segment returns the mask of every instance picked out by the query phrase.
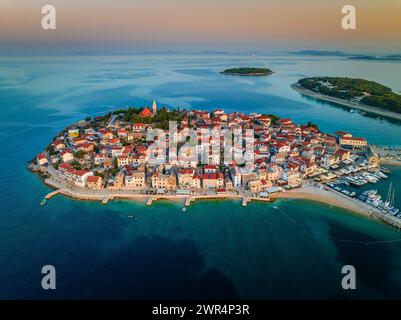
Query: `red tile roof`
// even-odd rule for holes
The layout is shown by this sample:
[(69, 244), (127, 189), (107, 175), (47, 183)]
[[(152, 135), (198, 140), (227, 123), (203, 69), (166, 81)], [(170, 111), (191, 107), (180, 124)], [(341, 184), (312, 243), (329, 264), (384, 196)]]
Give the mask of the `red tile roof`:
[(87, 180), (87, 182), (96, 183), (97, 183), (100, 178), (99, 176), (89, 176)]
[(152, 113), (149, 108), (147, 108), (147, 107), (143, 109), (139, 114), (140, 117), (148, 117), (152, 116)]
[(68, 153), (72, 154), (73, 153), (69, 150), (64, 150), (61, 152), (61, 156), (62, 156)]
[(209, 174), (203, 174), (202, 177), (203, 180), (215, 180), (220, 178), (221, 179), (223, 178), (223, 174), (221, 173), (213, 173)]
[(342, 137), (341, 140), (350, 141), (361, 141), (366, 142), (366, 139), (358, 137)]
[(76, 170), (75, 173), (75, 175), (80, 176), (82, 176), (91, 171), (83, 170)]
[(70, 164), (66, 163), (62, 163), (59, 165), (59, 169), (68, 170), (66, 169), (71, 169), (74, 167)]

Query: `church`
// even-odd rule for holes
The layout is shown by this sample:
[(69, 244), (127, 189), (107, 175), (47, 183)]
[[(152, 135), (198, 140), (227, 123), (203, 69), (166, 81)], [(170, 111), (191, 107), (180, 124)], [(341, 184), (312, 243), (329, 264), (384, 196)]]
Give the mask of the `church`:
[(144, 108), (139, 114), (140, 117), (151, 117), (155, 115), (156, 115), (157, 111), (157, 105), (155, 100), (154, 99), (152, 106), (152, 111), (147, 107)]

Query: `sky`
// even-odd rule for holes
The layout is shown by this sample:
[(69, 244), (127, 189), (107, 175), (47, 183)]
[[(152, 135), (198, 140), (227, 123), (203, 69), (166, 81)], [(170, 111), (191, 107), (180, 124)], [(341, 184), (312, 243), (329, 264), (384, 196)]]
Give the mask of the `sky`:
[[(244, 51), (255, 50), (273, 50), (317, 49), (368, 52), (384, 52), (401, 53), (401, 0), (229, 0), (43, 0), (0, 0), (0, 50), (16, 49), (21, 50), (95, 50), (99, 49), (120, 50), (230, 50)], [(41, 28), (41, 7), (47, 4), (55, 5), (57, 15), (57, 30), (45, 31)], [(342, 30), (341, 25), (341, 7), (349, 3), (356, 8), (357, 30)]]

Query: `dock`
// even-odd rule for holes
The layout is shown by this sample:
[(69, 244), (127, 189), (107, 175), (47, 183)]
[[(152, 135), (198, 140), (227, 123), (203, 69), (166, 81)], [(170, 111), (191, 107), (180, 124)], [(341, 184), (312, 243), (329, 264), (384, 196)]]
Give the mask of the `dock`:
[(151, 203), (156, 199), (152, 196), (150, 197), (149, 197), (146, 204), (149, 206), (153, 204)]
[(185, 202), (185, 206), (187, 207), (191, 205), (191, 202), (195, 201), (195, 199), (189, 196), (189, 197), (186, 198)]
[(57, 189), (57, 190), (51, 192), (46, 195), (45, 198), (47, 200), (60, 193), (61, 191), (61, 189)]
[(245, 207), (247, 206), (248, 202), (252, 201), (251, 200), (249, 197), (245, 197), (245, 195), (242, 200), (242, 206)]
[(103, 203), (104, 205), (108, 203), (110, 199), (110, 196), (106, 196), (102, 201), (102, 205)]

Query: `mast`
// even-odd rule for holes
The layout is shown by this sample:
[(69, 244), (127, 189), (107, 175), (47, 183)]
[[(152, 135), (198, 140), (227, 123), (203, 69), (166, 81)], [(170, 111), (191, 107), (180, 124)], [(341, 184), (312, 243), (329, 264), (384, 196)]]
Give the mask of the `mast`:
[(395, 189), (393, 189), (392, 200), (391, 206), (394, 206), (395, 202)]
[(386, 199), (386, 203), (390, 203), (391, 199), (391, 197), (392, 193), (391, 195), (392, 187), (392, 181), (391, 181), (388, 191)]

